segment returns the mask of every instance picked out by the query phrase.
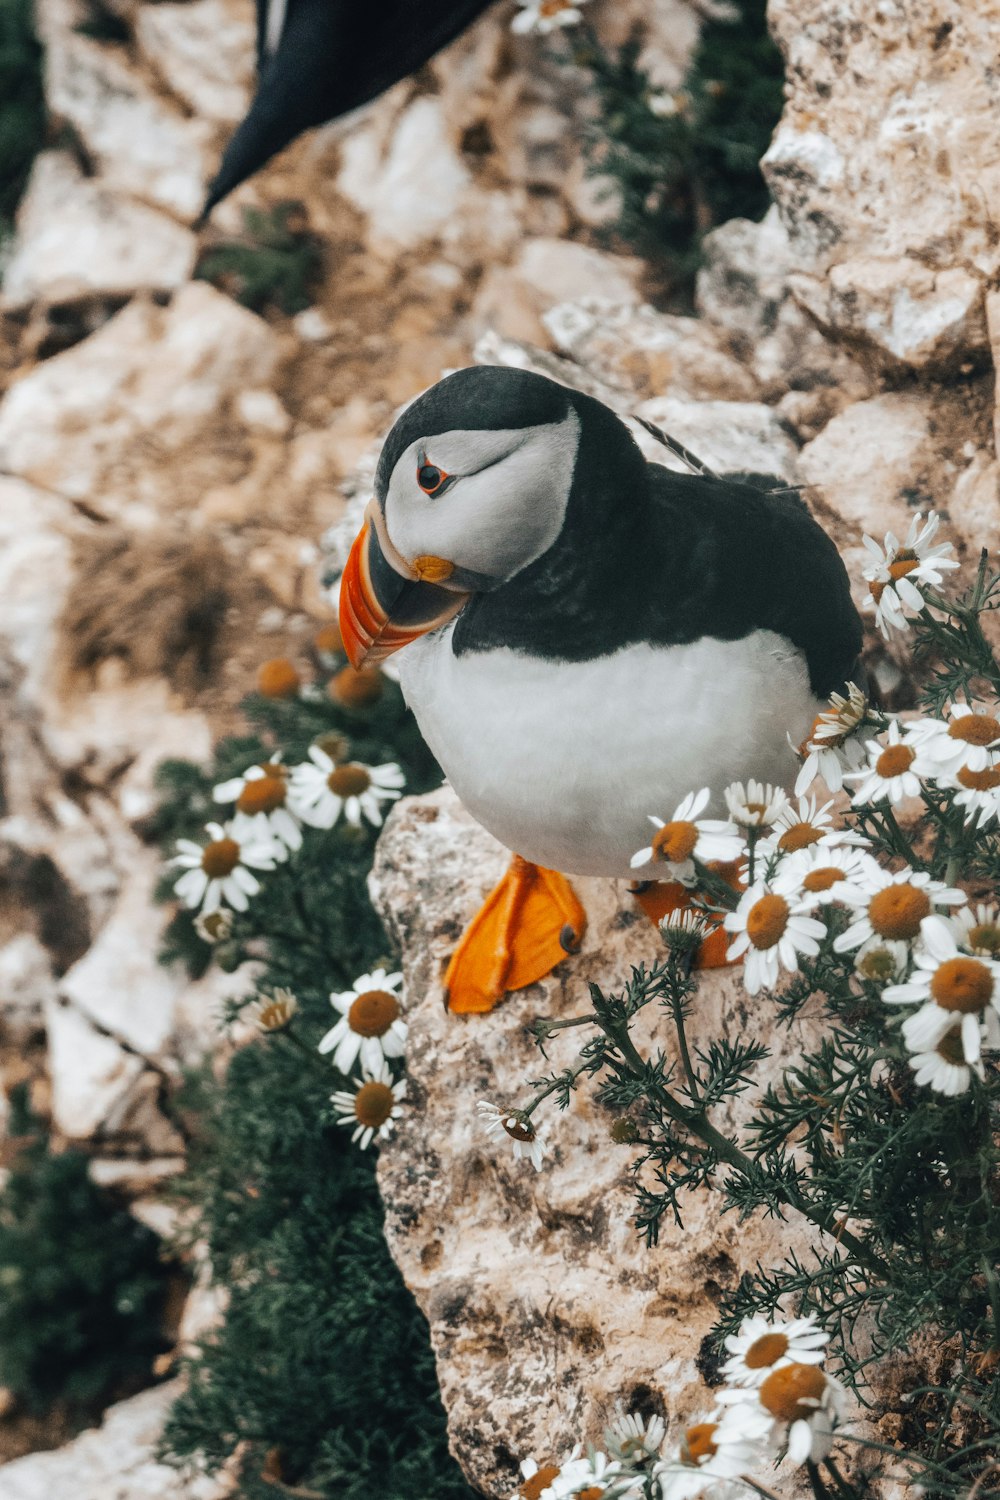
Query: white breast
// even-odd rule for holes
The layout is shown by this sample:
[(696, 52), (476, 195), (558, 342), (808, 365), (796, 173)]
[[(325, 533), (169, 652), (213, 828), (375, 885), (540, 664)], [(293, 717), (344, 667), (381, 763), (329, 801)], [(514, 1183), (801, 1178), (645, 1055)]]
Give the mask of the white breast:
[(709, 785), (714, 793), (710, 816), (725, 812), (720, 791), (731, 781), (752, 776), (787, 786), (795, 776), (795, 760), (785, 734), (800, 742), (821, 706), (812, 695), (802, 654), (776, 633), (760, 630), (735, 643), (704, 639), (682, 646), (633, 645), (587, 663), (550, 662), (502, 649), (456, 657), (451, 650), (453, 624), (409, 645), (399, 657), (401, 686), (425, 737), (462, 802), (497, 839), (527, 859), (568, 874), (629, 876), (631, 854), (651, 841), (650, 812), (667, 820), (685, 793)]

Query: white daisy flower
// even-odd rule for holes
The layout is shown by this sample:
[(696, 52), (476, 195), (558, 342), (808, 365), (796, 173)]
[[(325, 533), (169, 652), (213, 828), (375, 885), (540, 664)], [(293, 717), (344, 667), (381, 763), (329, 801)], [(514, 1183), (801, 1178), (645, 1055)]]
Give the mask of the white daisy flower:
[(589, 0), (518, 0), (521, 8), (511, 21), (511, 31), (520, 34), (533, 32), (544, 35), (558, 29), (577, 25), (582, 19), (581, 5), (586, 4)]
[(477, 1110), (487, 1135), (492, 1139), (510, 1138), (515, 1160), (530, 1160), (536, 1171), (540, 1170), (546, 1147), (545, 1129), (534, 1125), (529, 1117), (516, 1110), (502, 1110), (490, 1102), (480, 1100), (477, 1104)]
[(868, 765), (861, 770), (845, 773), (844, 782), (856, 781), (858, 786), (852, 797), (854, 805), (863, 805), (887, 800), (894, 805), (906, 799), (920, 797), (920, 780), (913, 767), (918, 753), (912, 745), (903, 741), (898, 721), (892, 720), (884, 743), (876, 740), (866, 742)]
[(735, 782), (725, 789), (724, 796), (732, 822), (744, 828), (759, 828), (770, 827), (789, 806), (789, 799), (782, 789), (750, 779), (747, 783)]
[(782, 873), (801, 887), (803, 904), (811, 909), (838, 901), (847, 901), (847, 886), (856, 887), (871, 875), (875, 861), (865, 851), (849, 845), (831, 845), (819, 843), (787, 856), (780, 868)]
[(977, 903), (974, 908), (971, 904), (959, 908), (949, 919), (957, 935), (961, 948), (975, 955), (1000, 960), (1000, 908), (991, 903)]
[(858, 949), (854, 963), (855, 972), (862, 978), (874, 983), (884, 984), (888, 981), (905, 977), (909, 965), (910, 947), (906, 941), (888, 940), (873, 936)]
[(966, 1060), (961, 1027), (957, 1026), (945, 1033), (933, 1047), (914, 1052), (909, 1058), (909, 1064), (915, 1075), (915, 1082), (947, 1097), (955, 1097), (967, 1091), (974, 1071), (981, 1081), (986, 1075), (981, 1058), (970, 1064)]
[(233, 922), (232, 913), (223, 907), (200, 912), (194, 923), (195, 931), (204, 942), (214, 945), (223, 942), (231, 936)]
[(857, 769), (863, 759), (863, 752), (856, 736), (868, 712), (868, 698), (855, 683), (848, 683), (846, 696), (835, 693), (831, 695), (829, 708), (818, 715), (805, 739), (798, 747), (789, 741), (803, 763), (796, 779), (794, 790), (796, 796), (801, 796), (817, 777), (824, 780), (829, 790), (835, 793), (842, 788), (844, 771)]
[(658, 1456), (666, 1436), (666, 1422), (657, 1413), (644, 1420), (635, 1414), (620, 1411), (606, 1431), (606, 1438), (610, 1451), (620, 1460), (631, 1463), (640, 1462), (648, 1456)]
[(277, 752), (270, 761), (251, 766), (243, 774), (213, 787), (213, 799), (220, 803), (235, 803), (235, 821), (249, 825), (252, 832), (261, 838), (269, 837), (281, 851), (296, 851), (303, 845), (300, 821), (288, 807), (289, 771), (281, 762), (281, 752)]
[(385, 1059), (403, 1056), (408, 1028), (402, 1017), (399, 995), (403, 976), (398, 972), (390, 974), (380, 968), (360, 976), (350, 991), (330, 994), (330, 1003), (339, 1014), (339, 1019), (318, 1044), (320, 1054), (334, 1052), (333, 1064), (341, 1073), (348, 1074), (360, 1055), (362, 1069), (374, 1073)]
[(365, 1150), (373, 1139), (385, 1139), (392, 1133), (394, 1122), (402, 1113), (401, 1105), (406, 1093), (406, 1082), (403, 1078), (394, 1082), (387, 1064), (383, 1061), (380, 1068), (354, 1080), (355, 1092), (336, 1091), (330, 1097), (337, 1115), (337, 1124), (353, 1129), (352, 1141), (360, 1143), (360, 1149)]
[(705, 914), (692, 907), (682, 907), (660, 919), (659, 930), (665, 943), (674, 953), (687, 954), (694, 953), (709, 936), (717, 929), (718, 923), (712, 920)]
[(711, 1489), (713, 1499), (742, 1492), (743, 1486), (731, 1493), (725, 1483), (759, 1466), (768, 1455), (767, 1441), (773, 1425), (772, 1418), (744, 1397), (739, 1404), (724, 1411), (717, 1410), (709, 1417), (686, 1428), (676, 1453), (654, 1467), (653, 1473), (663, 1500), (688, 1500)]
[(868, 840), (852, 830), (835, 824), (830, 809), (834, 806), (831, 798), (820, 807), (815, 796), (799, 795), (797, 803), (792, 803), (779, 815), (766, 837), (757, 846), (758, 855), (771, 854), (791, 854), (819, 844), (827, 846), (846, 844), (860, 847), (867, 845)]
[(603, 1452), (591, 1451), (587, 1457), (572, 1457), (561, 1466), (558, 1474), (552, 1481), (546, 1499), (550, 1494), (553, 1500), (565, 1500), (577, 1496), (590, 1500), (596, 1500), (621, 1473), (620, 1465), (611, 1460)]
[(233, 824), (221, 825), (213, 822), (206, 825), (210, 840), (205, 846), (184, 838), (177, 841), (178, 853), (169, 863), (186, 871), (175, 883), (174, 890), (189, 909), (201, 907), (205, 912), (213, 911), (225, 903), (241, 912), (247, 910), (250, 897), (259, 893), (261, 886), (251, 870), (273, 871), (279, 856), (273, 843)]
[[(781, 1366), (769, 1373), (756, 1392), (761, 1407), (772, 1418), (771, 1443), (785, 1448), (787, 1460), (797, 1466), (808, 1461), (819, 1462), (830, 1452), (834, 1427), (843, 1419), (846, 1408), (846, 1393), (840, 1383), (814, 1363), (799, 1361)], [(746, 1393), (733, 1391), (725, 1394), (738, 1399)]]
[(956, 888), (948, 888), (925, 873), (907, 869), (893, 874), (872, 863), (860, 885), (844, 892), (846, 900), (857, 908), (856, 920), (834, 940), (834, 950), (839, 953), (850, 952), (873, 939), (909, 942), (919, 937), (923, 919), (932, 914), (936, 906), (957, 906), (966, 903), (965, 893)]
[[(551, 1484), (559, 1475), (563, 1466), (552, 1461), (540, 1466), (534, 1458), (530, 1457), (521, 1461), (519, 1465), (523, 1481), (510, 1496), (510, 1500), (544, 1500), (551, 1500), (552, 1493)], [(577, 1445), (564, 1463), (567, 1463), (578, 1457), (581, 1451), (581, 1445)]]
[(731, 1357), (723, 1364), (721, 1372), (729, 1385), (736, 1387), (758, 1387), (774, 1369), (788, 1363), (821, 1364), (825, 1356), (824, 1347), (830, 1336), (818, 1326), (815, 1313), (805, 1317), (773, 1323), (761, 1316), (752, 1316), (744, 1319), (737, 1334), (726, 1336), (725, 1346)]
[(665, 823), (652, 814), (648, 818), (657, 830), (651, 845), (638, 851), (631, 859), (631, 867), (637, 868), (654, 863), (664, 868), (658, 878), (675, 881), (691, 887), (696, 883), (695, 857), (704, 863), (712, 861), (728, 862), (737, 860), (744, 851), (744, 841), (735, 826), (729, 822), (711, 819), (698, 821), (698, 816), (708, 803), (710, 796), (708, 787), (696, 793), (689, 793), (676, 809), (670, 821)]
[(992, 822), (1000, 823), (1000, 764), (977, 771), (962, 766), (953, 778), (940, 775), (935, 778), (938, 784), (955, 791), (954, 804), (963, 809), (965, 826), (986, 829)]
[(729, 960), (745, 957), (744, 984), (748, 994), (756, 994), (761, 988), (774, 989), (782, 969), (793, 973), (798, 971), (800, 955), (815, 956), (819, 951), (819, 942), (826, 934), (826, 924), (809, 915), (810, 903), (804, 900), (801, 885), (794, 875), (780, 871), (772, 880), (758, 882), (744, 893), (735, 911), (726, 914), (724, 926), (736, 936), (726, 953)]
[(921, 1008), (903, 1022), (903, 1036), (909, 1051), (922, 1054), (935, 1048), (945, 1035), (959, 1031), (964, 1063), (974, 1065), (979, 1061), (982, 1043), (982, 1027), (990, 1013), (1000, 1021), (1000, 964), (990, 959), (971, 956), (960, 952), (952, 925), (937, 915), (925, 916), (920, 925), (921, 942), (914, 954), (914, 969), (907, 981), (885, 988), (881, 998), (888, 1004), (917, 1005)]
[(893, 630), (904, 631), (908, 629), (907, 611), (916, 615), (923, 609), (925, 601), (918, 584), (937, 589), (943, 584), (943, 572), (957, 568), (957, 560), (947, 557), (954, 550), (950, 543), (930, 546), (940, 527), (940, 517), (932, 511), (924, 524), (921, 513), (914, 516), (902, 545), (891, 531), (887, 533), (882, 547), (866, 534), (862, 540), (872, 559), (862, 572), (869, 584), (870, 600), (869, 607), (875, 611), (877, 625), (885, 638), (889, 639)]
[(302, 821), (316, 828), (331, 829), (342, 815), (351, 826), (360, 827), (363, 817), (376, 827), (382, 824), (381, 802), (398, 799), (405, 782), (404, 774), (396, 763), (388, 763), (374, 767), (355, 762), (338, 764), (316, 743), (309, 748), (309, 761), (292, 769), (288, 797), (291, 808)]
[(288, 989), (276, 987), (271, 996), (264, 996), (247, 1007), (247, 1013), (261, 1030), (267, 1032), (275, 1032), (286, 1030), (300, 1009), (297, 999)]
[(953, 703), (947, 707), (945, 720), (921, 719), (908, 726), (907, 739), (918, 751), (916, 768), (919, 773), (937, 778), (957, 778), (960, 772), (981, 772), (994, 769), (1000, 764), (1000, 720), (982, 705), (973, 706), (965, 703)]

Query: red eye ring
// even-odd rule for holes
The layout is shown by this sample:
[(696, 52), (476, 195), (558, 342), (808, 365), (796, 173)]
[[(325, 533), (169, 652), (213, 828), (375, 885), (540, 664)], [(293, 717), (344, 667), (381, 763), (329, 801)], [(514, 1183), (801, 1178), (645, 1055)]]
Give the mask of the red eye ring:
[(419, 454), (416, 474), (418, 486), (427, 494), (431, 496), (441, 491), (450, 477), (448, 473), (428, 460), (426, 455)]

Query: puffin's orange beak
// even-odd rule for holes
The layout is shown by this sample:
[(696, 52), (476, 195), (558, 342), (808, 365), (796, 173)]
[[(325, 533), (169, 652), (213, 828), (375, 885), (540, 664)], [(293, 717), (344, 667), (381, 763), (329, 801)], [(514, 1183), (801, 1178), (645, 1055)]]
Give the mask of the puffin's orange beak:
[(412, 565), (393, 550), (387, 538), (383, 548), (380, 534), (385, 528), (376, 506), (369, 506), (368, 519), (353, 543), (341, 582), (339, 617), (344, 646), (350, 662), (357, 669), (378, 664), (394, 652), (452, 619), (467, 601), (469, 593), (443, 587), (429, 579), (449, 575), (450, 567), (440, 559), (420, 558)]

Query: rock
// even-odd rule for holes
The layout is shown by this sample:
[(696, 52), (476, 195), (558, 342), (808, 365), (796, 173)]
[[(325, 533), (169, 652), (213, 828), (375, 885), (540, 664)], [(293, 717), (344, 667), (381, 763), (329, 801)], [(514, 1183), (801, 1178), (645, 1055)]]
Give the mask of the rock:
[(71, 1006), (52, 1003), (46, 1008), (46, 1026), (48, 1041), (48, 1071), (52, 1086), (52, 1116), (54, 1125), (70, 1139), (80, 1140), (95, 1136), (112, 1118), (120, 1119), (134, 1098), (144, 1066), (141, 1058), (129, 1054), (112, 1038), (101, 1033)]
[(930, 489), (926, 482), (918, 486), (914, 480), (922, 470), (925, 476), (931, 460), (930, 427), (933, 397), (915, 391), (890, 393), (851, 405), (832, 420), (815, 439), (804, 447), (798, 460), (807, 483), (816, 485), (828, 506), (845, 528), (844, 538), (857, 543), (863, 530), (880, 537), (889, 529), (904, 535), (914, 510), (942, 504), (944, 497)]
[(437, 235), (456, 212), (471, 177), (446, 133), (441, 105), (433, 97), (421, 96), (412, 101), (399, 119), (390, 142), (386, 140), (380, 119), (351, 133), (343, 143), (343, 163), (337, 182), (342, 193), (369, 216), (369, 241), (376, 251), (391, 255), (404, 248), (412, 248)]
[(910, 369), (935, 371), (983, 347), (980, 292), (1000, 266), (995, 224), (1000, 216), (1000, 166), (994, 144), (1000, 89), (988, 41), (1000, 29), (1000, 2), (987, 0), (971, 7), (960, 0), (883, 0), (874, 7), (863, 0), (771, 0), (768, 19), (786, 57), (787, 106), (762, 167), (788, 232), (797, 268), (824, 284), (809, 293), (830, 328), (869, 347), (879, 358)]
[(567, 240), (541, 237), (525, 241), (513, 265), (489, 267), (474, 298), (472, 317), (477, 328), (544, 346), (552, 344), (541, 314), (564, 302), (600, 297), (608, 302), (636, 306), (642, 301), (637, 285), (643, 264), (635, 258), (613, 255)]
[(188, 105), (197, 117), (232, 124), (238, 123), (246, 112), (254, 82), (255, 30), (252, 6), (239, 0), (187, 0), (183, 3), (161, 0), (157, 4), (138, 7), (134, 30), (139, 47), (169, 88)]
[(0, 947), (0, 1021), (6, 1042), (22, 1043), (42, 1026), (45, 1007), (55, 999), (56, 985), (51, 956), (33, 933), (22, 932)]
[(710, 233), (703, 242), (704, 264), (697, 277), (697, 304), (700, 313), (717, 329), (719, 337), (749, 369), (763, 398), (776, 401), (791, 391), (801, 394), (793, 409), (796, 428), (812, 428), (809, 437), (846, 404), (871, 394), (871, 381), (861, 365), (818, 328), (813, 318), (795, 301), (790, 285), (795, 264), (789, 237), (774, 208), (759, 224), (746, 220), (732, 220)]
[(796, 299), (827, 332), (852, 340), (859, 345), (874, 344), (888, 368), (924, 370), (933, 365), (942, 374), (950, 361), (960, 364), (986, 347), (982, 280), (958, 266), (936, 270), (909, 259), (885, 260), (858, 258), (832, 266), (826, 280), (801, 274), (789, 277), (789, 287)]
[(174, 1031), (174, 1005), (188, 982), (181, 970), (162, 966), (156, 959), (167, 912), (153, 905), (152, 892), (162, 866), (157, 854), (133, 841), (125, 863), (128, 873), (110, 916), (85, 955), (66, 972), (59, 985), (62, 996), (82, 1014), (133, 1052), (162, 1065), (168, 1060)]
[(608, 298), (592, 297), (559, 305), (543, 314), (542, 320), (557, 349), (605, 379), (642, 398), (667, 394), (695, 400), (752, 400), (759, 391), (749, 371), (722, 348), (714, 328), (704, 320), (660, 313), (650, 306), (615, 303)]
[(166, 103), (116, 49), (99, 44), (76, 29), (88, 18), (81, 0), (40, 0), (37, 25), (44, 48), (46, 97), (50, 111), (73, 127), (108, 187), (147, 201), (189, 222), (199, 214), (208, 180), (211, 128), (205, 121), (188, 116)]
[[(550, 1127), (551, 1153), (539, 1175), (484, 1138), (476, 1116), (477, 1099), (516, 1102), (526, 1097), (525, 1080), (561, 1070), (575, 1056), (574, 1031), (558, 1034), (544, 1063), (525, 1028), (535, 1015), (565, 1017), (587, 1008), (587, 980), (620, 989), (633, 965), (656, 958), (658, 940), (619, 884), (596, 880), (574, 881), (591, 922), (582, 951), (540, 984), (508, 998), (489, 1016), (454, 1017), (442, 1006), (441, 969), (460, 931), (507, 862), (507, 854), (443, 791), (397, 805), (380, 840), (370, 886), (373, 899), (405, 959), (408, 1026), (406, 1111), (393, 1138), (380, 1149), (378, 1171), (390, 1248), (430, 1325), (453, 1450), (472, 1483), (494, 1498), (511, 1494), (519, 1458), (561, 1453), (578, 1441), (598, 1441), (615, 1403), (668, 1414), (672, 1428), (713, 1405), (698, 1366), (702, 1343), (716, 1319), (719, 1294), (759, 1261), (771, 1265), (793, 1249), (810, 1255), (817, 1231), (790, 1218), (779, 1228), (757, 1217), (741, 1225), (706, 1192), (686, 1198), (684, 1228), (665, 1222), (657, 1250), (647, 1250), (635, 1232), (630, 1150), (610, 1143), (610, 1116), (586, 1085), (573, 1095), (569, 1111), (541, 1106)], [(717, 970), (703, 975), (694, 1014), (699, 1040), (745, 1031), (751, 1020), (737, 973)], [(759, 1086), (781, 1073), (801, 1036), (774, 1034), (775, 1056), (760, 1070)], [(645, 1051), (658, 1022), (657, 1044), (671, 1052), (670, 1034), (659, 1015), (650, 1017), (636, 1043)]]
[(171, 1406), (183, 1391), (183, 1381), (177, 1380), (151, 1388), (106, 1410), (100, 1427), (87, 1430), (59, 1450), (30, 1454), (0, 1467), (0, 1492), (5, 1500), (90, 1500), (220, 1500), (232, 1490), (225, 1480), (187, 1474), (156, 1461), (156, 1449)]
[(55, 627), (72, 577), (71, 544), (73, 536), (87, 529), (87, 524), (67, 501), (17, 480), (0, 476), (0, 641), (19, 670), (18, 695), (27, 700), (36, 697), (47, 674), (55, 637)]
[(45, 151), (36, 158), (26, 193), (18, 210), (16, 239), (3, 276), (3, 301), (12, 308), (22, 308), (37, 300), (55, 306), (90, 297), (122, 300), (140, 291), (171, 291), (189, 279), (196, 257), (195, 235), (164, 214), (109, 189), (100, 179), (85, 178), (68, 152)]
[[(278, 355), (278, 338), (266, 322), (201, 281), (185, 285), (165, 310), (142, 300), (133, 302), (89, 339), (40, 365), (12, 385), (0, 405), (0, 467), (86, 504), (102, 518), (119, 517), (147, 525), (155, 518), (157, 500), (169, 514), (177, 504), (178, 492), (159, 473), (170, 455), (184, 454), (186, 462), (173, 484), (198, 487), (190, 446), (220, 419), (223, 404), (248, 385), (257, 388), (273, 371)], [(155, 447), (159, 460), (150, 472), (149, 447)]]
[[(720, 473), (745, 472), (776, 475), (793, 483), (799, 478), (798, 451), (773, 409), (759, 402), (717, 401), (691, 401), (670, 397), (660, 397), (641, 403), (636, 412), (680, 441), (713, 470)], [(646, 453), (671, 467), (683, 470), (683, 464), (661, 449), (658, 454), (645, 447)]]

